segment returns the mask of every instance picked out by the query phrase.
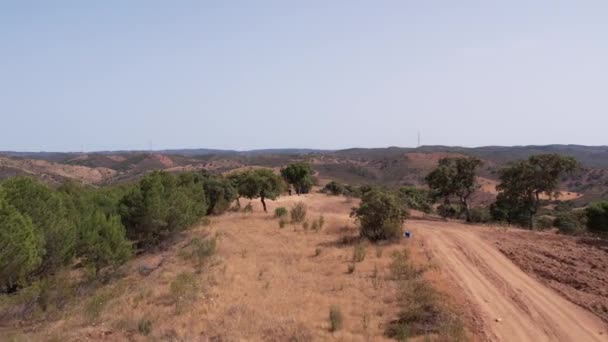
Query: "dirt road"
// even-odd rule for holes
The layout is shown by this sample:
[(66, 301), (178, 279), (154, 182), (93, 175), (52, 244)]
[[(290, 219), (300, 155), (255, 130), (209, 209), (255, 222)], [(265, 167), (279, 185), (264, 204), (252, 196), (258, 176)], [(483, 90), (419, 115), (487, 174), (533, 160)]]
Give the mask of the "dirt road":
[(479, 229), (456, 223), (421, 221), (409, 221), (410, 227), (419, 236), (423, 238), (442, 268), (463, 289), (463, 295), (467, 296), (482, 319), (486, 330), (484, 333), (490, 341), (608, 341), (608, 331), (605, 324), (594, 315), (569, 301), (526, 274), (489, 243), (481, 238), (478, 233)]

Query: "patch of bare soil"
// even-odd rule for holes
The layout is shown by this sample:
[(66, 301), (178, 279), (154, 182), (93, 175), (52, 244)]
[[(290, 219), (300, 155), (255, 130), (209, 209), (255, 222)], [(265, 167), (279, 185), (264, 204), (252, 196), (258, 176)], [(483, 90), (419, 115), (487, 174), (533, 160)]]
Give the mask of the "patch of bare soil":
[(508, 231), (488, 233), (484, 236), (495, 243), (499, 250), (523, 270), (533, 275), (571, 301), (591, 311), (608, 323), (608, 241), (589, 238), (570, 237), (551, 233), (508, 230)]

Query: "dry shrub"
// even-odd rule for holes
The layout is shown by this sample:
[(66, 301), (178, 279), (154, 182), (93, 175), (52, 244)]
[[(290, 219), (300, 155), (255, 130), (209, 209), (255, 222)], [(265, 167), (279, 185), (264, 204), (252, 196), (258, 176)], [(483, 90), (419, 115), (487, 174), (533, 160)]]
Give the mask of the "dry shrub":
[(354, 247), (353, 254), (353, 263), (360, 262), (361, 262), (365, 259), (366, 255), (366, 246), (365, 242), (360, 242)]
[(188, 307), (196, 300), (198, 294), (199, 288), (197, 280), (194, 274), (186, 272), (178, 274), (174, 281), (170, 285), (170, 296), (173, 303), (178, 314), (183, 312)]
[(245, 207), (243, 207), (242, 211), (245, 213), (249, 213), (253, 212), (253, 207), (250, 201)]
[(330, 327), (330, 331), (333, 332), (337, 331), (341, 329), (343, 325), (343, 316), (341, 311), (339, 307), (334, 305), (330, 308), (329, 315)]
[(300, 223), (304, 221), (306, 217), (307, 212), (307, 208), (305, 204), (302, 202), (298, 202), (291, 208), (290, 213), (292, 223)]
[(392, 257), (392, 261), (390, 265), (391, 276), (393, 280), (409, 280), (417, 277), (419, 274), (411, 262), (409, 258), (409, 252), (405, 249), (400, 252), (393, 253)]

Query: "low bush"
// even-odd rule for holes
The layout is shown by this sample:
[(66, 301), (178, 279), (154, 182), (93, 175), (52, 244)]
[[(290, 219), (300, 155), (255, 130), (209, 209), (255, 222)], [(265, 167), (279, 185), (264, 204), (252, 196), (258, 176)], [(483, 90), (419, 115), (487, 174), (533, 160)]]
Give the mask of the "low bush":
[(200, 269), (215, 252), (217, 247), (217, 241), (215, 238), (205, 239), (202, 240), (195, 237), (191, 242), (192, 254), (196, 262), (197, 268)]
[(440, 216), (444, 218), (453, 218), (455, 219), (460, 217), (462, 211), (460, 206), (452, 204), (442, 204), (437, 207), (437, 211)]
[(318, 231), (319, 230), (318, 225), (318, 220), (317, 222), (316, 220), (312, 222), (311, 227), (310, 225), (311, 230), (316, 231)]
[(534, 227), (538, 228), (539, 229), (548, 229), (553, 227), (554, 223), (554, 217), (546, 215), (538, 216), (535, 220)]
[(393, 193), (378, 189), (373, 189), (364, 193), (358, 208), (353, 208), (350, 216), (356, 218), (360, 226), (360, 236), (374, 242), (381, 240), (391, 240), (398, 239), (401, 235), (402, 225), (407, 216), (407, 210), (398, 198)]
[(287, 216), (288, 214), (288, 210), (284, 207), (277, 207), (274, 212), (275, 214), (275, 218), (282, 218)]
[(419, 276), (417, 271), (410, 260), (408, 250), (405, 249), (399, 252), (394, 252), (392, 255), (392, 260), (390, 266), (389, 266), (393, 280), (409, 280)]
[(298, 202), (291, 208), (290, 213), (292, 223), (300, 223), (304, 221), (306, 217), (307, 212), (307, 208), (305, 204), (301, 202)]
[(325, 185), (322, 190), (323, 193), (336, 196), (344, 194), (346, 190), (345, 190), (344, 186), (337, 182), (333, 181), (331, 181), (331, 182)]
[(139, 333), (145, 336), (149, 335), (151, 333), (152, 329), (152, 323), (151, 321), (146, 319), (143, 319), (138, 322), (138, 329)]
[(401, 311), (398, 316), (398, 320), (389, 328), (389, 335), (402, 340), (416, 335), (438, 332), (444, 317), (440, 306), (441, 300), (440, 296), (434, 288), (426, 282), (422, 280), (405, 281), (399, 289), (398, 300)]
[(252, 213), (253, 211), (253, 207), (251, 202), (250, 202), (244, 207), (243, 207), (242, 211), (245, 213)]
[(591, 205), (585, 209), (586, 220), (587, 222), (586, 224), (589, 230), (591, 231), (603, 233), (608, 233), (608, 201), (601, 201), (595, 203)]
[(287, 223), (288, 223), (286, 219), (284, 218), (280, 218), (278, 224), (279, 222), (279, 228), (284, 228)]
[(339, 307), (334, 305), (330, 308), (329, 315), (330, 327), (330, 331), (333, 332), (337, 331), (341, 329), (343, 325), (343, 316), (341, 311)]
[(492, 221), (492, 216), (488, 207), (476, 207), (471, 209), (470, 210), (470, 222), (475, 223), (488, 223)]
[(575, 213), (569, 212), (563, 212), (558, 214), (553, 223), (555, 227), (559, 229), (560, 233), (567, 234), (574, 234), (580, 231), (582, 225)]

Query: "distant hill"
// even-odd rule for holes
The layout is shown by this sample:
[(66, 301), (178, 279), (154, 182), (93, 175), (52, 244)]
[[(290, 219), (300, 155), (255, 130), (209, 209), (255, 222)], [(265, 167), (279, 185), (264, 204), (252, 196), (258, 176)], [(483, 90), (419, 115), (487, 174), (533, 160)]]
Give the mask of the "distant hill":
[[(487, 190), (497, 179), (497, 171), (507, 163), (541, 153), (555, 153), (574, 157), (582, 163), (583, 169), (574, 176), (564, 179), (562, 187), (566, 190), (584, 194), (578, 201), (582, 203), (599, 198), (608, 198), (608, 146), (552, 145), (540, 146), (488, 146), (471, 148), (448, 146), (424, 146), (416, 148), (393, 147), (383, 148), (355, 148), (340, 150), (327, 150), (294, 148), (241, 151), (210, 149), (177, 149), (154, 151), (103, 151), (87, 153), (45, 152), (0, 152), (0, 178), (17, 175), (31, 175), (52, 183), (59, 183), (68, 179), (94, 184), (107, 184), (133, 180), (152, 170), (165, 170), (172, 172), (205, 170), (220, 173), (249, 166), (258, 166), (278, 168), (294, 161), (305, 161), (312, 164), (320, 179), (326, 181), (330, 179), (352, 184), (372, 184), (392, 186), (410, 185), (419, 186), (424, 183), (424, 178), (436, 165), (440, 158), (450, 156), (475, 156), (485, 161), (480, 173)], [(485, 199), (490, 201), (493, 195)]]

